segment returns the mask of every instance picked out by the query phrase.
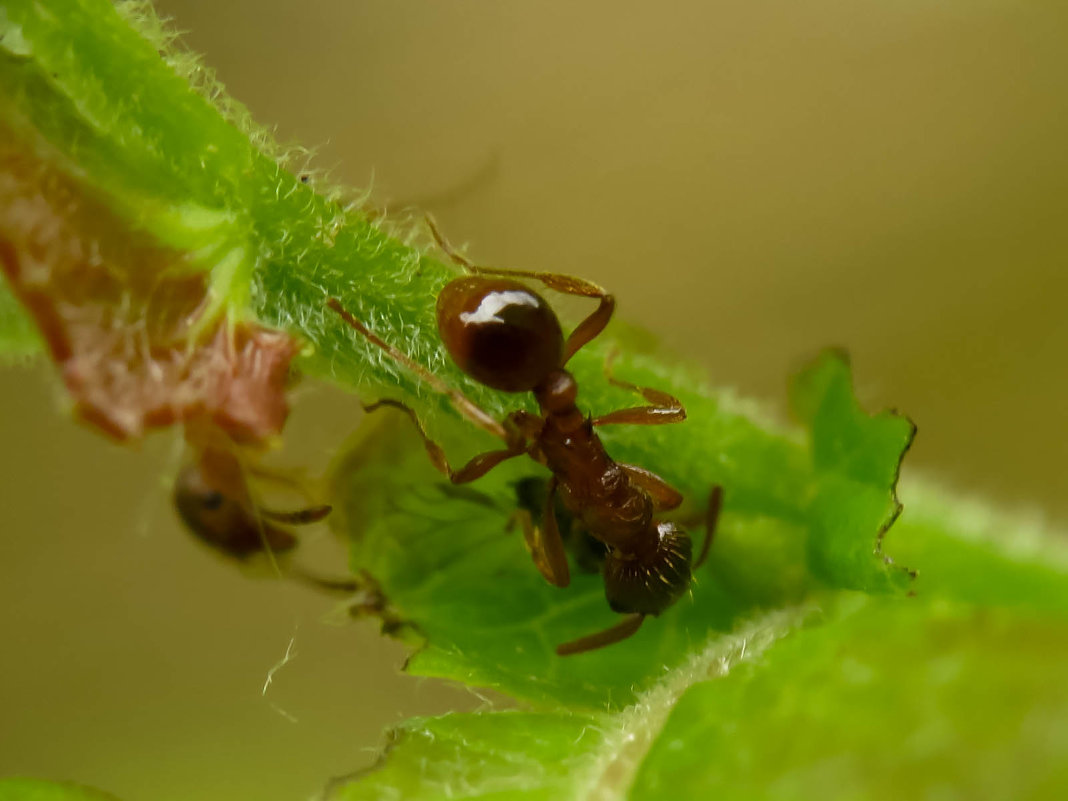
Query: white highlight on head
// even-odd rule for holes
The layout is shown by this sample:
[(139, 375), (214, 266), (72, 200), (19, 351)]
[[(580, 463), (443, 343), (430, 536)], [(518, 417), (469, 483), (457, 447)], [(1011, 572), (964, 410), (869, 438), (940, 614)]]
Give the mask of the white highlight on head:
[(530, 293), (517, 290), (509, 290), (505, 291), (493, 292), (485, 296), (476, 310), (472, 312), (464, 312), (460, 314), (460, 320), (465, 324), (503, 323), (504, 322), (498, 315), (505, 307), (513, 305), (524, 305), (534, 307), (538, 306), (538, 299)]

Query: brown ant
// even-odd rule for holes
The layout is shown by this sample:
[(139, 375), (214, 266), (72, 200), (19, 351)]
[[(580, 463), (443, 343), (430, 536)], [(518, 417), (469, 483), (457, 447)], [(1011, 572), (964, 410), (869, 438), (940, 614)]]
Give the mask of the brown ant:
[[(555, 513), (556, 493), (578, 523), (607, 549), (602, 568), (609, 607), (628, 617), (608, 629), (562, 644), (555, 649), (560, 656), (574, 654), (614, 644), (636, 633), (647, 616), (656, 616), (675, 603), (690, 587), (692, 572), (706, 560), (721, 504), (721, 487), (712, 487), (706, 519), (706, 537), (695, 561), (690, 536), (674, 523), (654, 519), (655, 513), (678, 508), (683, 496), (656, 474), (641, 467), (615, 462), (606, 452), (594, 428), (614, 424), (653, 425), (680, 422), (686, 418), (681, 401), (666, 393), (615, 379), (607, 363), (604, 372), (609, 383), (639, 394), (649, 405), (622, 409), (591, 419), (576, 407), (577, 382), (564, 367), (572, 356), (602, 332), (614, 313), (614, 298), (595, 284), (565, 275), (477, 266), (455, 251), (428, 216), (428, 223), (439, 247), (470, 274), (447, 283), (437, 298), (437, 325), (444, 344), (460, 370), (490, 388), (513, 393), (533, 392), (541, 414), (514, 410), (502, 423), (402, 352), (384, 341), (330, 297), (326, 304), (360, 334), (447, 397), (466, 419), (504, 441), (505, 448), (478, 454), (457, 470), (451, 467), (441, 447), (429, 438), (413, 410), (397, 400), (384, 399), (364, 407), (368, 412), (387, 405), (406, 412), (420, 432), (433, 465), (456, 485), (473, 481), (506, 460), (526, 453), (551, 471), (540, 527), (533, 524), (530, 512), (517, 514), (535, 565), (551, 585), (566, 587), (570, 580), (568, 561)], [(598, 299), (598, 306), (565, 339), (559, 321), (547, 301), (514, 278), (531, 279), (562, 293)]]
[[(291, 511), (270, 510), (256, 502), (249, 484), (249, 476), (305, 491), (295, 479), (265, 469), (242, 457), (236, 444), (223, 434), (191, 427), (186, 431), (196, 457), (182, 468), (175, 481), (172, 496), (175, 509), (188, 530), (202, 542), (228, 558), (246, 565), (259, 555), (266, 555), (272, 560), (293, 550), (297, 544), (297, 538), (286, 526), (310, 524), (324, 519), (331, 511), (331, 506), (318, 504)], [(325, 579), (306, 572), (294, 566), (286, 566), (285, 575), (329, 591), (353, 592), (359, 587), (354, 581)]]

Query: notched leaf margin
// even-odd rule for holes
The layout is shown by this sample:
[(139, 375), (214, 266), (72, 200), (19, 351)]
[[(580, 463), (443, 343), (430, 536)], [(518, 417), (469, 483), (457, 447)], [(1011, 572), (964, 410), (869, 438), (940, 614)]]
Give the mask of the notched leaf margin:
[[(915, 570), (898, 564), (882, 549), (886, 534), (904, 510), (896, 492), (903, 461), (915, 438), (917, 427), (910, 418), (891, 409), (869, 415), (860, 405), (854, 389), (850, 356), (843, 348), (827, 348), (792, 381), (790, 394), (791, 408), (808, 429), (815, 482), (808, 513), (811, 529), (808, 551), (812, 570), (833, 586), (870, 592), (905, 592), (918, 574)], [(870, 557), (857, 547), (852, 525), (876, 531)], [(884, 512), (873, 511), (879, 497), (886, 497)], [(830, 524), (848, 525), (837, 537)], [(871, 498), (870, 508), (862, 508), (865, 494)], [(827, 506), (836, 508), (834, 514), (824, 513)], [(849, 510), (843, 501), (852, 501), (855, 507)], [(847, 520), (850, 511), (860, 520)]]
[[(539, 708), (482, 712), (408, 721), (386, 733), (386, 743), (376, 761), (366, 768), (331, 780), (322, 792), (321, 801), (354, 801), (400, 794), (411, 800), (459, 796), (469, 797), (501, 791), (503, 781), (513, 790), (559, 792), (562, 785), (570, 792), (552, 797), (609, 801), (626, 798), (639, 767), (660, 733), (678, 699), (694, 685), (726, 677), (738, 664), (753, 661), (789, 633), (810, 624), (821, 615), (817, 606), (808, 604), (765, 614), (738, 627), (733, 634), (711, 636), (704, 647), (679, 666), (665, 673), (663, 679), (628, 707), (614, 713)], [(401, 763), (407, 749), (424, 745), (432, 752), (418, 761), (434, 760), (434, 749), (445, 749), (436, 765), (442, 765), (452, 742), (459, 741), (468, 746), (463, 726), (477, 726), (484, 737), (487, 720), (496, 720), (513, 732), (526, 718), (532, 725), (545, 716), (573, 722), (577, 737), (558, 743), (558, 752), (540, 761), (549, 768), (539, 776), (512, 775), (501, 778), (487, 768), (497, 756), (511, 774), (521, 767), (523, 754), (511, 759), (505, 751), (465, 753), (464, 764), (475, 766), (465, 776), (463, 764), (458, 764), (454, 784), (436, 784), (419, 775), (413, 792), (411, 773)], [(441, 744), (434, 728), (448, 726), (446, 741)], [(584, 740), (589, 745), (587, 756), (581, 757)], [(575, 759), (589, 763), (580, 770)], [(538, 747), (544, 749), (545, 741), (538, 737)]]

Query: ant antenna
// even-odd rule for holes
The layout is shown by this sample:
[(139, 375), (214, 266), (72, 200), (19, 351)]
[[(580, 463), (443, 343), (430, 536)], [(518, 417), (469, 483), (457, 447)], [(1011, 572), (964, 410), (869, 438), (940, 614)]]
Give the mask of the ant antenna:
[(332, 511), (332, 507), (326, 503), (293, 511), (280, 511), (267, 509), (262, 507), (258, 507), (259, 514), (279, 523), (295, 525), (305, 525), (321, 521)]
[(339, 315), (344, 322), (387, 353), (396, 361), (402, 364), (436, 391), (449, 398), (455, 409), (470, 422), (487, 432), (507, 442), (509, 437), (503, 426), (495, 419), (460, 392), (452, 387), (401, 351), (387, 343), (369, 329), (343, 307), (338, 299), (331, 297), (326, 300), (326, 306)]
[(364, 585), (357, 579), (327, 579), (308, 572), (298, 567), (290, 567), (287, 572), (288, 576), (316, 589), (330, 593), (338, 593), (344, 595), (352, 595), (364, 589)]

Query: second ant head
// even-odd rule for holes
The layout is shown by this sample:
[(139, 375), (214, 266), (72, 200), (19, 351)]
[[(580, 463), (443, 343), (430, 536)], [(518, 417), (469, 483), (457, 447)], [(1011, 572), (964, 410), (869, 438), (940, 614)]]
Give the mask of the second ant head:
[(219, 476), (208, 468), (208, 462), (202, 461), (187, 465), (179, 474), (174, 486), (173, 499), (176, 510), (188, 529), (200, 540), (217, 551), (237, 560), (244, 560), (269, 548), (276, 554), (290, 550), (296, 545), (296, 538), (287, 531), (270, 525), (259, 519), (249, 507), (249, 501), (219, 480)]
[(468, 276), (455, 279), (445, 286), (438, 296), (437, 307), (438, 328), (451, 357), (460, 369), (484, 385), (506, 392), (520, 393), (532, 391), (563, 363), (564, 339), (560, 324), (553, 310), (541, 296), (515, 280)]

